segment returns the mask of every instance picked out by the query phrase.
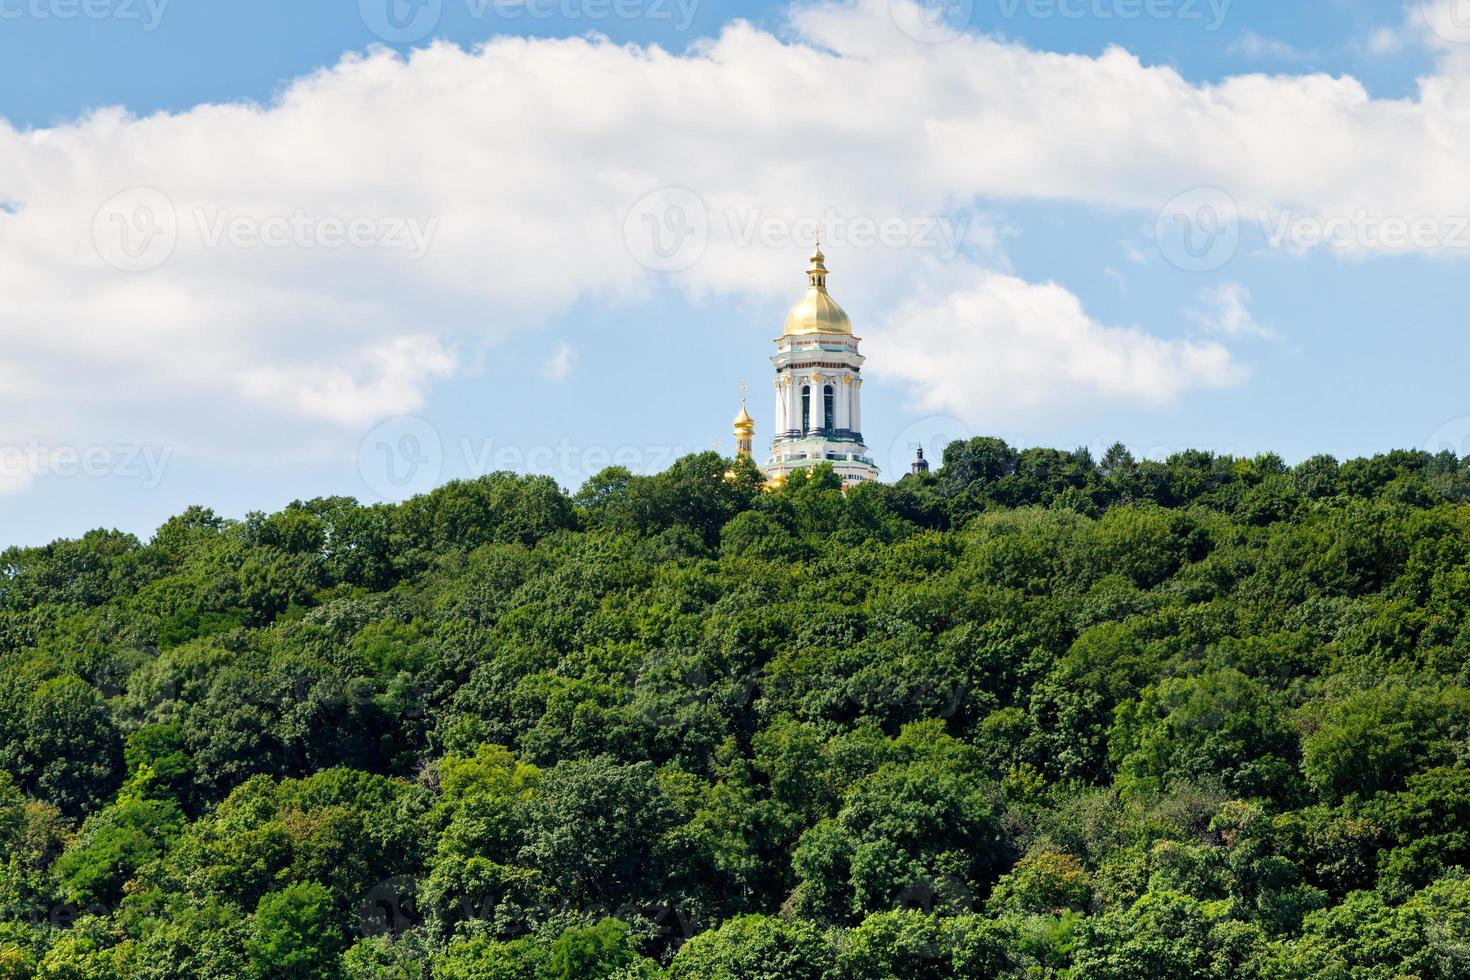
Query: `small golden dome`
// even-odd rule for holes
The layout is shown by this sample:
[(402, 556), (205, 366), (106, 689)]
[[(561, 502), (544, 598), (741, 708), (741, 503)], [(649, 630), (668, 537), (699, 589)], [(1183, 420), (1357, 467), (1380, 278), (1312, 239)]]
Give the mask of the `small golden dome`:
[(739, 414), (734, 420), (733, 424), (736, 430), (749, 429), (753, 430), (755, 426), (755, 421), (749, 414), (746, 405), (745, 399), (742, 399), (742, 407)]
[(831, 298), (826, 289), (827, 270), (824, 264), (824, 256), (818, 245), (811, 258), (811, 266), (808, 271), (809, 285), (806, 296), (790, 310), (786, 319), (784, 336), (794, 336), (820, 334), (839, 334), (850, 335), (852, 331), (850, 319), (843, 309)]

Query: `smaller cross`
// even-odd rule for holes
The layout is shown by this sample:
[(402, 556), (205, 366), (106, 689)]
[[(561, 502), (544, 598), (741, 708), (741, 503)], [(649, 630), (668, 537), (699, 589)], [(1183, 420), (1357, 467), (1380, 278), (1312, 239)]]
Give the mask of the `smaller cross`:
[(750, 387), (744, 378), (738, 387), (744, 397), (749, 391)]

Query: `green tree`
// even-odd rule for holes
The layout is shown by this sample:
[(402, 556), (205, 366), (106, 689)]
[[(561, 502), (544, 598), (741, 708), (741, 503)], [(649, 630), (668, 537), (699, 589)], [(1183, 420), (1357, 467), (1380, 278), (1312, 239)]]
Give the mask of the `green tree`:
[(1287, 802), (1296, 795), (1297, 747), (1296, 733), (1284, 720), (1279, 706), (1267, 691), (1236, 670), (1227, 670), (1196, 677), (1170, 678), (1146, 689), (1139, 701), (1119, 707), (1109, 737), (1109, 751), (1118, 768), (1118, 783), (1131, 791), (1157, 793), (1173, 782), (1203, 783), (1218, 781), (1229, 794), (1242, 797), (1269, 796)]
[(24, 710), (25, 742), (22, 769), (35, 792), (70, 814), (81, 814), (96, 808), (116, 787), (121, 772), (122, 738), (102, 697), (90, 684), (75, 676), (64, 676), (45, 682), (30, 696)]
[(836, 921), (860, 920), (865, 914), (919, 904), (934, 911), (969, 912), (974, 904), (973, 896), (990, 882), (1003, 859), (1003, 844), (983, 785), (977, 777), (974, 751), (943, 733), (938, 726), (928, 723), (907, 728), (897, 745), (910, 759), (885, 764), (853, 786), (836, 817), (823, 821), (804, 834), (791, 859), (800, 884), (796, 905), (807, 914)]
[(291, 885), (262, 899), (255, 911), (252, 930), (246, 948), (254, 975), (262, 980), (329, 980), (340, 975), (340, 956), (347, 944), (343, 923), (334, 909), (330, 892), (323, 886), (312, 881)]
[[(135, 792), (123, 793), (116, 801), (86, 820), (76, 843), (57, 860), (54, 867), (67, 901), (85, 907), (115, 903), (122, 898), (124, 885), (141, 870), (160, 858), (185, 823), (179, 806), (171, 800), (149, 800)], [(151, 771), (145, 768), (140, 771), (146, 781)]]
[(569, 928), (559, 936), (553, 946), (549, 974), (559, 980), (598, 980), (616, 975), (639, 958), (630, 941), (628, 925), (614, 918), (605, 918), (591, 926)]
[(1266, 952), (1265, 937), (1257, 926), (1231, 918), (1225, 903), (1203, 903), (1183, 895), (1164, 891), (1152, 891), (1129, 908), (1111, 911), (1086, 922), (1080, 932), (1072, 974), (1078, 980), (1135, 980), (1140, 977), (1169, 977), (1178, 980), (1228, 980), (1271, 975), (1261, 970)]
[(540, 872), (559, 900), (586, 909), (612, 909), (650, 894), (665, 870), (659, 864), (662, 836), (675, 825), (677, 815), (665, 796), (652, 764), (621, 765), (608, 756), (562, 763), (545, 772), (529, 815), (528, 841), (520, 858)]
[(1394, 681), (1352, 694), (1344, 699), (1323, 706), (1316, 711), (1315, 730), (1303, 739), (1303, 766), (1308, 782), (1326, 801), (1335, 802), (1351, 796), (1367, 798), (1379, 792), (1399, 789), (1413, 772), (1451, 760), (1455, 742), (1464, 737), (1470, 718), (1470, 691), (1460, 688), (1410, 684)]
[(682, 946), (670, 965), (669, 974), (672, 980), (823, 980), (831, 954), (820, 931), (809, 924), (760, 915), (735, 917), (715, 929), (697, 935)]

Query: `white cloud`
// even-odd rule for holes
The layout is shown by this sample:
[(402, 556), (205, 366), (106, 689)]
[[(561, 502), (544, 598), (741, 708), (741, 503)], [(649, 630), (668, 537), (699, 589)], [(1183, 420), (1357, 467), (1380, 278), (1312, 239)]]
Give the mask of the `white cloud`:
[(1101, 404), (1158, 407), (1190, 392), (1227, 386), (1242, 380), (1245, 371), (1219, 342), (1163, 339), (1135, 327), (1104, 326), (1089, 316), (1076, 296), (1055, 283), (1035, 284), (1001, 273), (978, 273), (970, 284), (944, 295), (925, 297), (905, 306), (868, 339), (869, 361), (877, 377), (902, 381), (911, 387), (918, 409), (949, 413), (977, 422), (1022, 420), (1060, 408), (1080, 409)]
[(1189, 315), (1209, 333), (1233, 339), (1249, 337), (1274, 340), (1279, 338), (1275, 331), (1258, 323), (1249, 307), (1251, 302), (1251, 291), (1239, 282), (1228, 282), (1219, 286), (1203, 290), (1199, 298), (1208, 305), (1208, 309), (1191, 311)]
[(281, 406), (296, 414), (335, 421), (348, 425), (359, 425), (411, 412), (422, 408), (424, 387), (431, 379), (450, 376), (458, 365), (455, 356), (432, 337), (402, 337), (384, 341), (347, 359), (324, 365), (273, 363), (243, 369), (241, 377), (242, 392), (262, 402)]
[(1366, 50), (1368, 54), (1379, 56), (1388, 56), (1397, 54), (1403, 50), (1410, 39), (1403, 29), (1394, 27), (1381, 27), (1376, 29), (1370, 34), (1366, 43)]
[[(737, 232), (754, 217), (786, 223), (830, 209), (849, 219), (963, 218), (1015, 198), (1077, 201), (1151, 216), (1183, 189), (1222, 186), (1246, 213), (1284, 207), (1311, 214), (1470, 215), (1470, 54), (1449, 47), (1414, 99), (1376, 100), (1353, 77), (1248, 75), (1200, 85), (1115, 47), (1095, 57), (1054, 54), (980, 35), (924, 45), (898, 31), (888, 0), (797, 7), (788, 38), (738, 23), (684, 56), (596, 39), (497, 39), (472, 52), (440, 44), (403, 57), (377, 50), (292, 82), (272, 105), (216, 104), (141, 119), (110, 109), (66, 125), (24, 132), (0, 123), (1, 377), (25, 378), (25, 390), (5, 389), (0, 441), (132, 439), (220, 453), (250, 441), (265, 421), (291, 424), (293, 435), (349, 445), (341, 427), (422, 405), (431, 385), (511, 333), (537, 328), (578, 302), (634, 301), (660, 281), (632, 255), (623, 235), (632, 204), (660, 187), (690, 188), (708, 223), (702, 256), (673, 280), (694, 293), (789, 294), (804, 245), (742, 246)], [(1070, 388), (1042, 385), (1020, 395), (1040, 409), (1050, 397), (1153, 398), (1236, 377), (1224, 347), (1156, 339), (1131, 328), (1099, 328), (1051, 287), (998, 278), (978, 294), (966, 261), (935, 262), (942, 240), (896, 246), (850, 247), (833, 257), (847, 305), (860, 310), (924, 284), (962, 306), (999, 291), (1012, 298), (1006, 338), (1017, 366), (1033, 365), (1080, 336), (1113, 367), (1107, 380), (1066, 359), (1083, 380)], [(152, 272), (117, 272), (93, 248), (94, 218), (103, 202), (135, 186), (160, 189), (177, 221), (171, 257)], [(259, 228), (303, 216), (310, 246), (208, 245), (215, 219), (227, 212)], [(329, 228), (367, 218), (379, 246), (397, 222), (437, 223), (419, 261), (410, 248), (331, 246)], [(1066, 319), (1071, 333), (1054, 336), (1023, 315), (1026, 297)], [(995, 249), (1005, 230), (971, 226), (963, 256)], [(892, 376), (920, 378), (910, 347), (892, 344), (911, 364)]]
[(1463, 0), (1403, 0), (1404, 13), (1401, 21), (1395, 25), (1379, 27), (1371, 33), (1363, 47), (1368, 54), (1380, 56), (1395, 55), (1411, 47), (1425, 47), (1451, 53), (1470, 43), (1470, 4)]
[(1277, 39), (1263, 36), (1252, 30), (1247, 30), (1230, 48), (1231, 52), (1255, 60), (1298, 61), (1311, 57), (1287, 42)]
[(1415, 37), (1433, 47), (1451, 49), (1470, 43), (1470, 5), (1463, 0), (1407, 0), (1408, 13), (1402, 32), (1406, 36)]
[(561, 381), (569, 377), (575, 366), (577, 358), (577, 351), (565, 341), (559, 341), (542, 368), (542, 376), (551, 380)]

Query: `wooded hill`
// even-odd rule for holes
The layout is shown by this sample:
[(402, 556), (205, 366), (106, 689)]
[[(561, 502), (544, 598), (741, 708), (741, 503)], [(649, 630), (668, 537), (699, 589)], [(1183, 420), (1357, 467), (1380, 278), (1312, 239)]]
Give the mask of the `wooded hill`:
[(195, 508), (167, 522), (149, 542), (106, 530), (0, 558), (0, 978), (187, 980), (669, 978), (857, 980), (936, 978), (1449, 978), (1470, 976), (1470, 466), (1453, 456), (1403, 452), (1343, 463), (1181, 454), (1165, 462), (1010, 447), (982, 438), (950, 446), (936, 474), (842, 492), (827, 471), (767, 493), (750, 465), (701, 454), (648, 478), (609, 469), (569, 496), (549, 480), (496, 474), (392, 506), (322, 498), (235, 522)]

